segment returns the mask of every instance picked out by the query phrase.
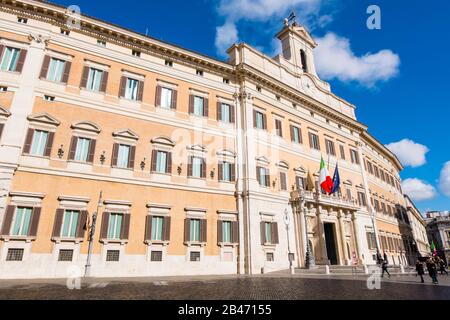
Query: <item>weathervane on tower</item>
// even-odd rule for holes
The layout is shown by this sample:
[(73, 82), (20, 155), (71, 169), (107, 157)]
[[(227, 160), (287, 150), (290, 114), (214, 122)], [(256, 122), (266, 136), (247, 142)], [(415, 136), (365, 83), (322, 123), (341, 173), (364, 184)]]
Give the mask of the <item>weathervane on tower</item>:
[(289, 26), (291, 22), (293, 22), (292, 25), (297, 25), (296, 18), (297, 17), (295, 11), (292, 11), (290, 15), (288, 16), (290, 17), (285, 18), (284, 21), (285, 26), (287, 27)]

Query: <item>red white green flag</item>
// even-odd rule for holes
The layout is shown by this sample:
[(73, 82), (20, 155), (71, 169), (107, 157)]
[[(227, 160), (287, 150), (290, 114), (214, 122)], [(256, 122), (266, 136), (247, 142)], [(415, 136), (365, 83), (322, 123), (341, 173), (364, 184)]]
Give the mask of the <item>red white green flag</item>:
[(321, 160), (320, 171), (320, 179), (319, 183), (323, 190), (329, 194), (332, 192), (333, 186), (334, 184), (332, 179), (329, 173), (324, 160), (323, 161), (323, 157)]
[(434, 241), (433, 241), (431, 245), (431, 249), (433, 254), (433, 256), (437, 256), (437, 249), (435, 244)]

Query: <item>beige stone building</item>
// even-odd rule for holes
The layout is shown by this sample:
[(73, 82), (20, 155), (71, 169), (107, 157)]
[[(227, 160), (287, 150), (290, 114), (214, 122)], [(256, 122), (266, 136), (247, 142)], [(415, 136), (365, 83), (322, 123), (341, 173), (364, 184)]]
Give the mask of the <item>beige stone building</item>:
[[(354, 106), (331, 92), (330, 85), (319, 78), (314, 65), (315, 42), (300, 24), (286, 24), (277, 36), (283, 48), (279, 56), (271, 58), (244, 43), (234, 45), (228, 50), (229, 60), (224, 62), (151, 38), (87, 16), (78, 16), (62, 7), (42, 2), (4, 0), (0, 8), (0, 278), (24, 278), (65, 277), (76, 267), (84, 273), (89, 255), (91, 276), (131, 276), (257, 273), (288, 269), (290, 259), (296, 267), (304, 267), (307, 238), (318, 264), (346, 265), (355, 264), (374, 264), (378, 247), (396, 265), (410, 263), (408, 247), (416, 235), (404, 233), (408, 205), (401, 191), (399, 174), (403, 167), (394, 155), (368, 133), (368, 128), (356, 119)], [(321, 194), (312, 179), (317, 179), (321, 156), (329, 160), (331, 172), (339, 162), (342, 183), (340, 193), (334, 196)], [(95, 225), (92, 242), (88, 237)]]

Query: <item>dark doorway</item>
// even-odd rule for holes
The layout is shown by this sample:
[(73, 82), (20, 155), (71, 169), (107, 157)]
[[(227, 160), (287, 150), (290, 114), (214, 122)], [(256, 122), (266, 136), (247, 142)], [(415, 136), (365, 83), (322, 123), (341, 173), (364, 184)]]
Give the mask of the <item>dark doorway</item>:
[(330, 261), (331, 265), (338, 265), (337, 252), (335, 236), (335, 225), (331, 223), (325, 223), (324, 226), (325, 235), (327, 252), (328, 258)]

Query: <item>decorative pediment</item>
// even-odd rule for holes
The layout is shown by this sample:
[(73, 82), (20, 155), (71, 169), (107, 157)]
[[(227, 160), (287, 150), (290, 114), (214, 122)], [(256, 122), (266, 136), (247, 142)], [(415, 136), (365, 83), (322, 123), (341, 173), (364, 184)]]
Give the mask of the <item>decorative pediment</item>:
[(101, 132), (101, 128), (93, 122), (86, 121), (84, 122), (80, 122), (72, 124), (71, 128), (74, 130), (79, 130), (93, 132), (98, 134)]
[(194, 145), (192, 145), (187, 147), (188, 150), (202, 152), (206, 152), (206, 148), (202, 145), (198, 144)]
[(349, 180), (347, 180), (343, 182), (343, 184), (349, 186), (353, 186), (353, 183)]
[(296, 168), (294, 168), (294, 171), (298, 174), (306, 174), (307, 172), (307, 171), (304, 167), (300, 166)]
[(11, 114), (8, 110), (0, 106), (0, 117), (4, 117), (8, 118)]
[(360, 184), (356, 186), (357, 188), (364, 189), (364, 186), (361, 184)]
[(219, 156), (227, 157), (231, 157), (235, 158), (237, 155), (236, 153), (230, 150), (220, 150), (222, 151), (218, 151), (217, 154)]
[(277, 167), (284, 169), (289, 169), (290, 166), (289, 165), (286, 161), (281, 161), (277, 163)]
[(173, 147), (175, 146), (175, 142), (169, 138), (164, 136), (160, 136), (160, 137), (153, 138), (151, 141), (152, 145), (153, 144), (168, 146)]
[(256, 161), (265, 165), (269, 165), (270, 163), (269, 159), (267, 157), (264, 156), (256, 158)]
[(124, 130), (120, 130), (113, 133), (113, 136), (118, 138), (122, 138), (135, 140), (139, 140), (139, 136), (133, 131), (130, 129), (122, 129)]
[(41, 113), (43, 114), (39, 114), (30, 116), (27, 118), (29, 122), (36, 123), (40, 123), (54, 126), (58, 126), (60, 125), (60, 121), (50, 115), (46, 113)]

